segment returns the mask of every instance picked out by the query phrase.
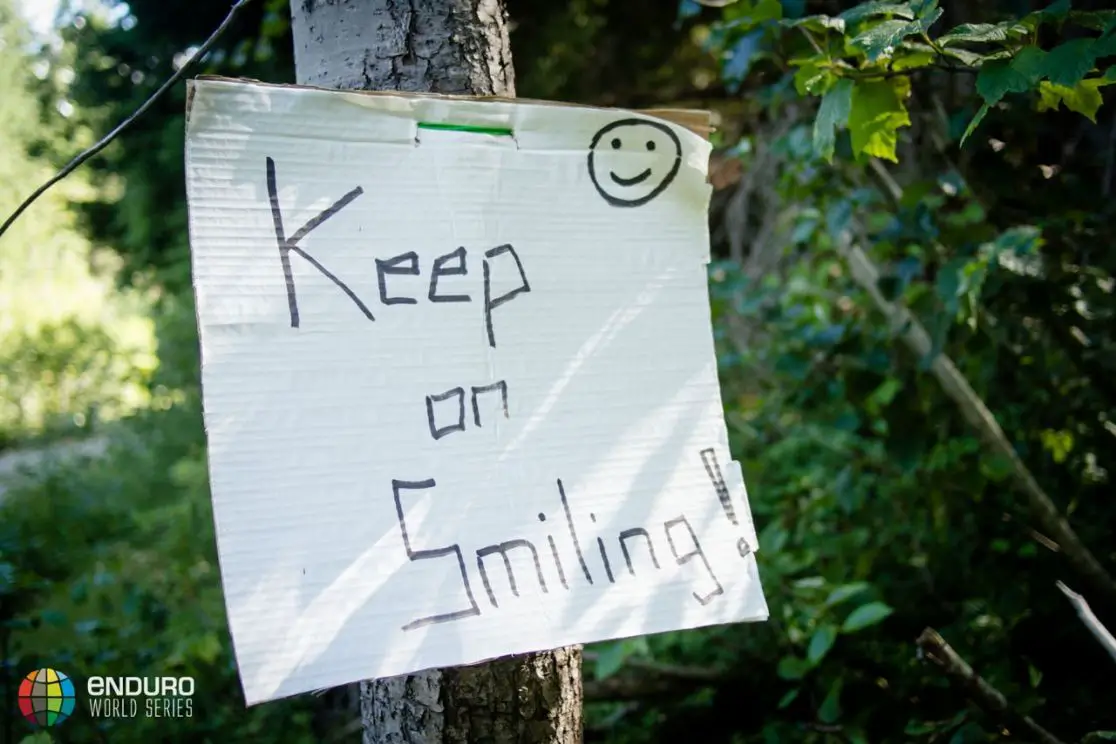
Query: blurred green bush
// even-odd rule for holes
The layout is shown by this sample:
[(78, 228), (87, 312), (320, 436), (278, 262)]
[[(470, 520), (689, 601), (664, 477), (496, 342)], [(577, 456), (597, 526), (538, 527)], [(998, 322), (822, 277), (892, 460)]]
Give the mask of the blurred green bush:
[[(30, 670), (45, 666), (59, 669), (75, 679), (79, 692), (78, 712), (57, 733), (65, 742), (229, 742), (240, 741), (307, 742), (320, 740), (312, 729), (312, 704), (301, 699), (245, 709), (230, 646), (216, 556), (199, 406), (195, 398), (164, 411), (145, 412), (130, 419), (105, 458), (61, 461), (24, 479), (0, 497), (0, 648), (8, 690)], [(80, 694), (84, 678), (91, 675), (192, 676), (196, 683), (192, 719), (91, 719)], [(1, 730), (30, 732), (13, 706), (4, 705)]]

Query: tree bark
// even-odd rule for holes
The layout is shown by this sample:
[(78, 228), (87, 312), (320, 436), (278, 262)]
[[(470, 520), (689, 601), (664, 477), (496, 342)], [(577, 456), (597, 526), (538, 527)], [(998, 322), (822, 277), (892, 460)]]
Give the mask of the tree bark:
[[(515, 97), (507, 15), (502, 0), (291, 0), (297, 83), (321, 87)], [(360, 683), (360, 702), (364, 744), (580, 744), (582, 737), (581, 648), (569, 647), (484, 663)]]
[(514, 97), (514, 78), (506, 13), (502, 0), (291, 0), (297, 81), (301, 84), (344, 89), (389, 90)]

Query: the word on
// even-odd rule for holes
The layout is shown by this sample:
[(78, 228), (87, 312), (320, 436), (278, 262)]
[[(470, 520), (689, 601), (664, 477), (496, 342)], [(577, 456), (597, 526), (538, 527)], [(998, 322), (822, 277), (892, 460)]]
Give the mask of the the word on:
[[(465, 430), (465, 391), (461, 386), (437, 395), (426, 396), (426, 405), (428, 424), (432, 438), (437, 440), (451, 433)], [(508, 390), (506, 381), (501, 380), (489, 385), (471, 388), (471, 403), (474, 425), (479, 428), (482, 426), (480, 409), (478, 398), (487, 393), (500, 392), (501, 408), (505, 418), (509, 418), (508, 405)], [(435, 407), (442, 409), (450, 408), (451, 412), (450, 423), (440, 426), (437, 422), (439, 417), (435, 413)], [(456, 399), (456, 406), (434, 406), (438, 403), (443, 403)], [(453, 408), (456, 408), (456, 415), (452, 415)]]

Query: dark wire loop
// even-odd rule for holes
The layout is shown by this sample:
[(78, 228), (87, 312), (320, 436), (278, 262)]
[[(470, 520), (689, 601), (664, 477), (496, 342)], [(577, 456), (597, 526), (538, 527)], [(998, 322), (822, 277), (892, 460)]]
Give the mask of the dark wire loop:
[(141, 116), (160, 98), (186, 75), (205, 55), (231, 24), (239, 11), (253, 0), (237, 0), (223, 21), (194, 54), (154, 93), (135, 111), (99, 141), (78, 155), (56, 174), (28, 196), (0, 226), (0, 238), (5, 233), (26, 209), (48, 190), (101, 151)]

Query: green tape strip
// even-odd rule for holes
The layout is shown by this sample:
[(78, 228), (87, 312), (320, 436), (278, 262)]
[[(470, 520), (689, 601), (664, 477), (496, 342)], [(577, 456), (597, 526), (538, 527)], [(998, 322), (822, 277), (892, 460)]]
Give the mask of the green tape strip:
[(418, 128), (423, 129), (450, 131), (456, 131), (490, 135), (497, 136), (513, 136), (513, 130), (509, 128), (491, 127), (425, 122), (418, 122)]

